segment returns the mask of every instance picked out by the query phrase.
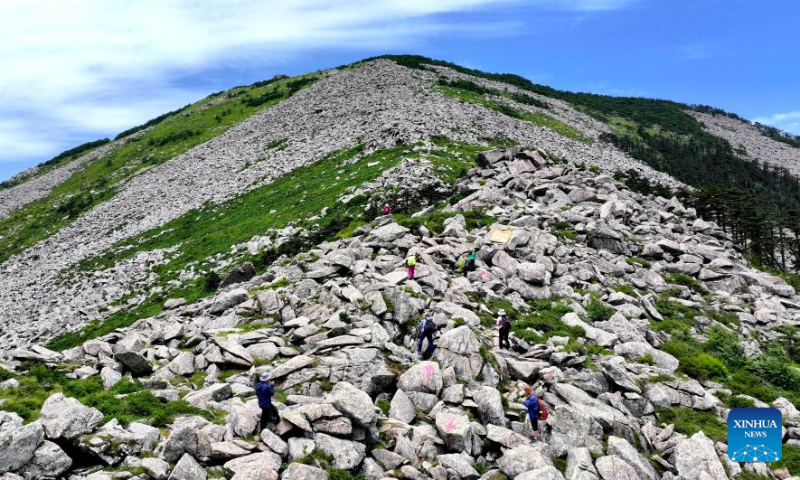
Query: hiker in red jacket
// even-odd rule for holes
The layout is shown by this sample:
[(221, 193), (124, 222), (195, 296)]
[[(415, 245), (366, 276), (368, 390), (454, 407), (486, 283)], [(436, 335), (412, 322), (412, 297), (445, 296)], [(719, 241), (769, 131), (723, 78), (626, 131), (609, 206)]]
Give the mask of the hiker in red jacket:
[(538, 396), (530, 387), (526, 386), (524, 390), (528, 397), (523, 403), (527, 410), (532, 432), (532, 439), (539, 442), (540, 436), (538, 421), (540, 418), (540, 412), (542, 405)]
[(382, 211), (383, 215), (387, 215), (391, 214), (391, 208), (389, 204), (387, 203), (383, 206)]

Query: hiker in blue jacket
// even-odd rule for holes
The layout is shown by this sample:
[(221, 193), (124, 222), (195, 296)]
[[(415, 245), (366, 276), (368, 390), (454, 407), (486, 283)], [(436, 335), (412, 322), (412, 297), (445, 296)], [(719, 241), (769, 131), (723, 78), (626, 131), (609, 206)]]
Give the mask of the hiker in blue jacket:
[(539, 415), (540, 403), (538, 396), (530, 387), (526, 386), (524, 390), (528, 397), (523, 403), (527, 410), (530, 421), (532, 432), (532, 436), (535, 441), (538, 441), (540, 437), (538, 422)]
[(269, 422), (276, 423), (279, 421), (278, 413), (275, 407), (272, 403), (272, 398), (275, 392), (274, 384), (269, 373), (263, 372), (255, 386), (259, 406), (261, 409), (260, 427), (259, 432), (263, 430)]
[(422, 351), (423, 340), (427, 339), (428, 343), (427, 348), (423, 357), (430, 357), (435, 349), (433, 338), (434, 333), (437, 331), (437, 327), (435, 323), (429, 315), (426, 315), (424, 319), (420, 323), (418, 327), (418, 346), (417, 350), (419, 355)]

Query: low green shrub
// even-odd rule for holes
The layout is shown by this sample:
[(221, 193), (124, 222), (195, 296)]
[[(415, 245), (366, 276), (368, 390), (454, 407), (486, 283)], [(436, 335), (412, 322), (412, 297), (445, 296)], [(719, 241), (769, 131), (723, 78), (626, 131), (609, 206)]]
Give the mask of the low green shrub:
[(383, 399), (378, 399), (376, 403), (378, 407), (379, 407), (383, 414), (388, 416), (391, 406), (391, 405), (390, 401)]
[(648, 365), (654, 365), (654, 359), (652, 355), (653, 354), (645, 354), (635, 359), (635, 362)]
[(707, 330), (707, 340), (705, 344), (706, 349), (724, 361), (727, 366), (736, 368), (744, 366), (747, 360), (745, 354), (744, 349), (739, 342), (739, 337), (737, 333), (720, 327), (715, 325)]
[(701, 295), (707, 295), (709, 292), (701, 283), (691, 276), (679, 273), (671, 273), (664, 275), (665, 281), (672, 284), (684, 286)]
[(676, 301), (671, 300), (668, 294), (662, 294), (655, 302), (656, 309), (663, 317), (662, 321), (651, 320), (651, 325), (654, 330), (672, 333), (679, 331), (684, 333), (696, 325), (696, 316), (701, 313), (699, 310), (686, 306)]
[(644, 268), (648, 268), (649, 269), (652, 265), (650, 261), (637, 257), (628, 257), (627, 256), (626, 261), (629, 265), (636, 266), (640, 266)]
[(612, 286), (612, 289), (617, 292), (623, 293), (634, 298), (638, 297), (636, 289), (632, 285), (628, 284), (618, 285)]
[(778, 345), (773, 345), (768, 353), (752, 361), (748, 368), (754, 373), (760, 377), (769, 380), (772, 384), (790, 391), (800, 391), (800, 373), (797, 368), (792, 367), (789, 359), (784, 350)]
[(734, 395), (728, 395), (721, 393), (717, 393), (716, 396), (722, 401), (726, 408), (755, 408), (755, 402), (750, 399), (741, 397)]
[(786, 444), (788, 445), (783, 445), (782, 459), (769, 465), (773, 469), (786, 468), (794, 475), (800, 474), (800, 447)]
[[(572, 338), (578, 338), (584, 336), (585, 332), (582, 328), (568, 326), (560, 320), (567, 313), (572, 312), (572, 308), (565, 305), (557, 299), (547, 299), (528, 302), (532, 311), (522, 314), (520, 318), (512, 323), (512, 330), (517, 337), (532, 343), (540, 343), (553, 336), (564, 336)], [(543, 337), (532, 330), (542, 331)]]
[(675, 430), (680, 433), (689, 436), (701, 431), (714, 442), (720, 441), (724, 442), (727, 441), (727, 426), (720, 421), (717, 416), (710, 412), (694, 410), (690, 408), (684, 408), (657, 408), (656, 412), (660, 423), (675, 424)]
[(606, 321), (611, 318), (616, 311), (613, 307), (608, 306), (594, 296), (593, 295), (586, 309), (590, 320), (592, 322)]

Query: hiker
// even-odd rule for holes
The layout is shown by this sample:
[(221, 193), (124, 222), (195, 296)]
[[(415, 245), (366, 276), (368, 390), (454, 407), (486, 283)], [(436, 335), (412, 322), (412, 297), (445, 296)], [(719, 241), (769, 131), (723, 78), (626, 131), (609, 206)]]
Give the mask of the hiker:
[(405, 263), (406, 263), (408, 275), (407, 278), (412, 280), (414, 279), (415, 267), (417, 262), (422, 263), (422, 259), (417, 259), (416, 253), (410, 253), (406, 259)]
[(502, 308), (498, 312), (498, 316), (496, 324), (499, 328), (499, 349), (511, 349), (509, 338), (509, 334), (511, 329), (511, 321)]
[(541, 401), (540, 396), (531, 389), (532, 388), (527, 386), (523, 389), (528, 396), (523, 403), (527, 410), (530, 423), (530, 427), (532, 432), (531, 436), (534, 441), (539, 441), (540, 435), (538, 421), (547, 419), (548, 412), (547, 409)]
[(476, 252), (473, 248), (471, 251), (466, 254), (466, 258), (462, 264), (462, 269), (465, 276), (471, 271), (475, 269), (476, 256), (477, 256)]
[(423, 340), (427, 339), (428, 343), (427, 348), (423, 357), (428, 358), (431, 356), (435, 348), (433, 337), (434, 333), (437, 331), (438, 327), (429, 314), (423, 318), (418, 327), (418, 345), (417, 352), (419, 355), (422, 351)]
[(274, 394), (274, 382), (268, 372), (263, 372), (255, 386), (259, 406), (261, 409), (260, 427), (259, 431), (263, 431), (268, 422), (277, 423), (279, 420), (278, 412), (272, 403), (272, 397)]
[(383, 206), (382, 211), (383, 215), (390, 215), (391, 213), (391, 208), (389, 204), (387, 203)]

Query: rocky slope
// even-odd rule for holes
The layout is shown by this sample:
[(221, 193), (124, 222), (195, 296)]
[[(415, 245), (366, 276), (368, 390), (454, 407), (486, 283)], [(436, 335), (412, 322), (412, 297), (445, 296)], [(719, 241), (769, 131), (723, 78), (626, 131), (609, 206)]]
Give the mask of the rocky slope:
[(754, 126), (728, 116), (697, 112), (688, 112), (703, 123), (709, 133), (728, 140), (733, 147), (738, 149), (747, 158), (753, 161), (762, 162), (774, 167), (787, 170), (796, 177), (800, 177), (800, 149), (772, 139), (763, 134)]
[[(784, 395), (798, 399), (798, 388), (766, 376), (759, 391), (740, 385), (747, 371), (757, 371), (800, 323), (800, 298), (782, 280), (749, 268), (722, 231), (673, 199), (639, 196), (604, 174), (553, 161), (544, 151), (512, 149), (488, 151), (458, 184), (470, 193), (439, 210), (431, 206), (412, 218), (383, 216), (354, 230), (347, 238), (321, 243), (304, 254), (280, 258), (260, 276), (244, 265), (235, 270), (215, 296), (192, 303), (172, 298), (158, 315), (61, 353), (38, 346), (13, 351), (8, 366), (16, 371), (0, 387), (0, 414), (0, 471), (5, 478), (308, 479), (666, 479), (786, 478), (799, 471), (773, 470), (765, 463), (737, 463), (727, 460), (724, 425), (730, 405), (762, 405), (765, 399), (784, 413), (784, 455), (800, 447), (800, 411)], [(266, 370), (277, 380), (280, 424), (255, 436), (259, 412), (252, 388), (255, 377)], [(551, 410), (540, 443), (529, 440), (523, 424), (522, 387), (534, 384)], [(424, 313), (431, 314), (439, 327), (436, 352), (428, 362), (415, 355), (414, 327)], [(499, 307), (513, 316), (512, 351), (497, 350), (494, 318)], [(477, 269), (464, 277), (456, 268), (459, 254), (478, 249)], [(405, 164), (364, 189), (377, 191), (418, 166)], [(415, 280), (408, 280), (401, 262), (412, 251), (421, 259)], [(512, 232), (507, 244), (489, 241), (494, 229)], [(42, 408), (24, 403), (25, 397), (41, 399)], [(800, 375), (788, 365), (785, 378)]]
[[(220, 202), (272, 180), (286, 172), (314, 162), (335, 151), (361, 142), (370, 150), (422, 140), (434, 135), (444, 135), (458, 140), (479, 142), (486, 138), (509, 137), (522, 144), (536, 144), (559, 157), (616, 170), (639, 169), (651, 178), (674, 184), (672, 179), (641, 164), (609, 145), (593, 140), (599, 131), (595, 121), (565, 105), (558, 104), (558, 116), (590, 138), (587, 143), (572, 140), (533, 123), (443, 95), (436, 87), (436, 73), (407, 69), (387, 60), (378, 60), (350, 69), (334, 72), (289, 99), (253, 115), (226, 132), (156, 167), (150, 168), (117, 186), (117, 195), (86, 212), (56, 233), (0, 265), (0, 304), (3, 326), (0, 342), (10, 346), (50, 337), (102, 316), (109, 304), (123, 297), (139, 277), (146, 276), (150, 263), (138, 263), (101, 276), (107, 279), (99, 284), (92, 275), (71, 271), (64, 275), (58, 275), (86, 259), (105, 251), (115, 243), (157, 226), (210, 202)], [(275, 140), (286, 140), (284, 149), (265, 156), (265, 149)], [(527, 105), (517, 105), (520, 110), (535, 110)]]

